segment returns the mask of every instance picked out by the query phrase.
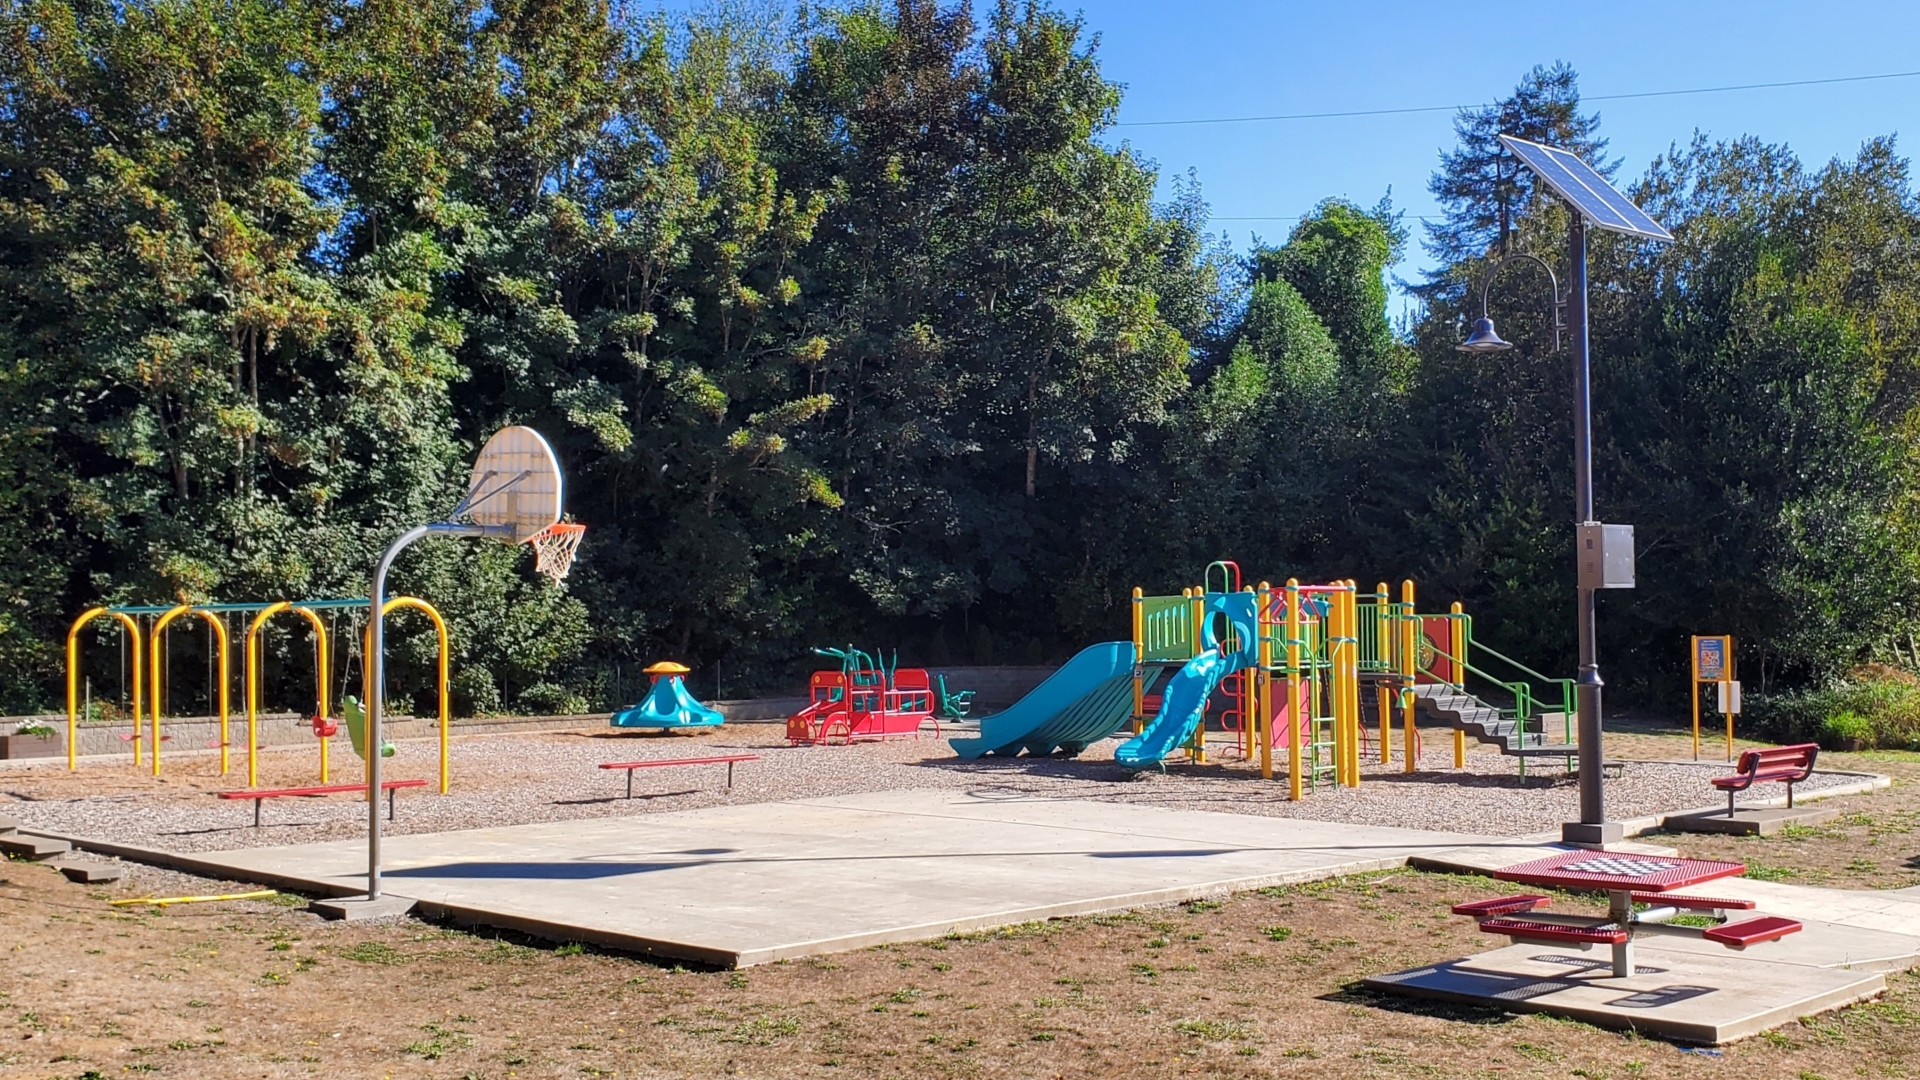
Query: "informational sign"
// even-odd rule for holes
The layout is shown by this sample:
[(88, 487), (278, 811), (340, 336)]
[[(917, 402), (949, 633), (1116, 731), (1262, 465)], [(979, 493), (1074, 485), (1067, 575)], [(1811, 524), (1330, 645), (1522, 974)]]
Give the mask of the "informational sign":
[(1693, 677), (1697, 682), (1723, 682), (1729, 678), (1728, 658), (1731, 651), (1731, 638), (1723, 636), (1697, 636), (1692, 639), (1694, 644)]
[(1692, 696), (1694, 757), (1698, 760), (1700, 744), (1700, 692), (1702, 683), (1713, 684), (1716, 690), (1716, 705), (1725, 719), (1725, 748), (1728, 761), (1732, 759), (1735, 717), (1741, 712), (1740, 685), (1736, 679), (1733, 639), (1726, 635), (1696, 636), (1691, 638)]

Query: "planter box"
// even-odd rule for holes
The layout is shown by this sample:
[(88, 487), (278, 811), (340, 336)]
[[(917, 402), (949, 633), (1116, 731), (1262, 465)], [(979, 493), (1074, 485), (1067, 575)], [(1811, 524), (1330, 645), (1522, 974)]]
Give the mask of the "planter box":
[(0, 736), (0, 759), (47, 758), (61, 756), (64, 752), (63, 740), (56, 734), (44, 736), (34, 735), (10, 735)]

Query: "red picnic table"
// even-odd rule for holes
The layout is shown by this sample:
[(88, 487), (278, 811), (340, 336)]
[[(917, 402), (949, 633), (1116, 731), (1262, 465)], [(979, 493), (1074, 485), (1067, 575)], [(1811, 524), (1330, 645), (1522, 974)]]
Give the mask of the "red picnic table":
[[(1504, 934), (1516, 941), (1547, 944), (1611, 945), (1615, 977), (1634, 975), (1634, 936), (1649, 934), (1699, 938), (1737, 949), (1778, 938), (1802, 929), (1798, 921), (1775, 916), (1760, 916), (1730, 923), (1726, 912), (1754, 909), (1754, 901), (1677, 895), (1679, 889), (1745, 873), (1744, 863), (1576, 850), (1512, 866), (1493, 872), (1496, 879), (1571, 891), (1604, 892), (1609, 896), (1609, 912), (1605, 918), (1535, 913), (1549, 898), (1527, 894), (1458, 905), (1453, 912), (1476, 917), (1483, 932)], [(1684, 910), (1710, 913), (1723, 921), (1709, 927), (1669, 925)], [(1636, 913), (1635, 903), (1654, 905)]]

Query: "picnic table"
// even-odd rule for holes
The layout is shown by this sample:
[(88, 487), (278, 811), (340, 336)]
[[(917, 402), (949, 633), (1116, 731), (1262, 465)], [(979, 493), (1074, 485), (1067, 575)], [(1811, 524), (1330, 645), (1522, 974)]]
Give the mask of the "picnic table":
[[(1618, 978), (1635, 975), (1634, 942), (1638, 935), (1668, 935), (1708, 940), (1737, 950), (1801, 930), (1800, 922), (1775, 916), (1762, 916), (1731, 922), (1727, 912), (1754, 909), (1754, 901), (1678, 895), (1678, 890), (1745, 873), (1744, 863), (1576, 850), (1495, 870), (1495, 879), (1569, 891), (1604, 892), (1609, 896), (1609, 912), (1604, 918), (1536, 912), (1549, 901), (1546, 896), (1520, 895), (1458, 905), (1453, 912), (1476, 917), (1483, 932), (1504, 934), (1518, 942), (1611, 946), (1613, 974)], [(1670, 925), (1672, 920), (1688, 910), (1711, 913), (1723, 921), (1712, 927)], [(1635, 904), (1654, 905), (1636, 913)]]

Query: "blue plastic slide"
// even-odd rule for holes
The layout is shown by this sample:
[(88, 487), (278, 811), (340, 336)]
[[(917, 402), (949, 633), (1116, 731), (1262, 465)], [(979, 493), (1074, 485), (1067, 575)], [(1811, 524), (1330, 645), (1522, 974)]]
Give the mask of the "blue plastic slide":
[[(973, 759), (987, 754), (1014, 755), (1021, 751), (1040, 756), (1059, 750), (1074, 755), (1125, 726), (1133, 715), (1132, 678), (1135, 651), (1130, 641), (1104, 643), (1088, 647), (1007, 710), (982, 719), (978, 738), (955, 738), (948, 741), (961, 758)], [(1150, 668), (1146, 675), (1149, 686), (1159, 671)]]
[(1204, 717), (1207, 704), (1222, 678), (1238, 669), (1237, 654), (1224, 654), (1215, 646), (1188, 661), (1167, 684), (1158, 714), (1140, 733), (1116, 748), (1114, 761), (1126, 767), (1139, 768), (1159, 764), (1163, 758), (1185, 744)]

